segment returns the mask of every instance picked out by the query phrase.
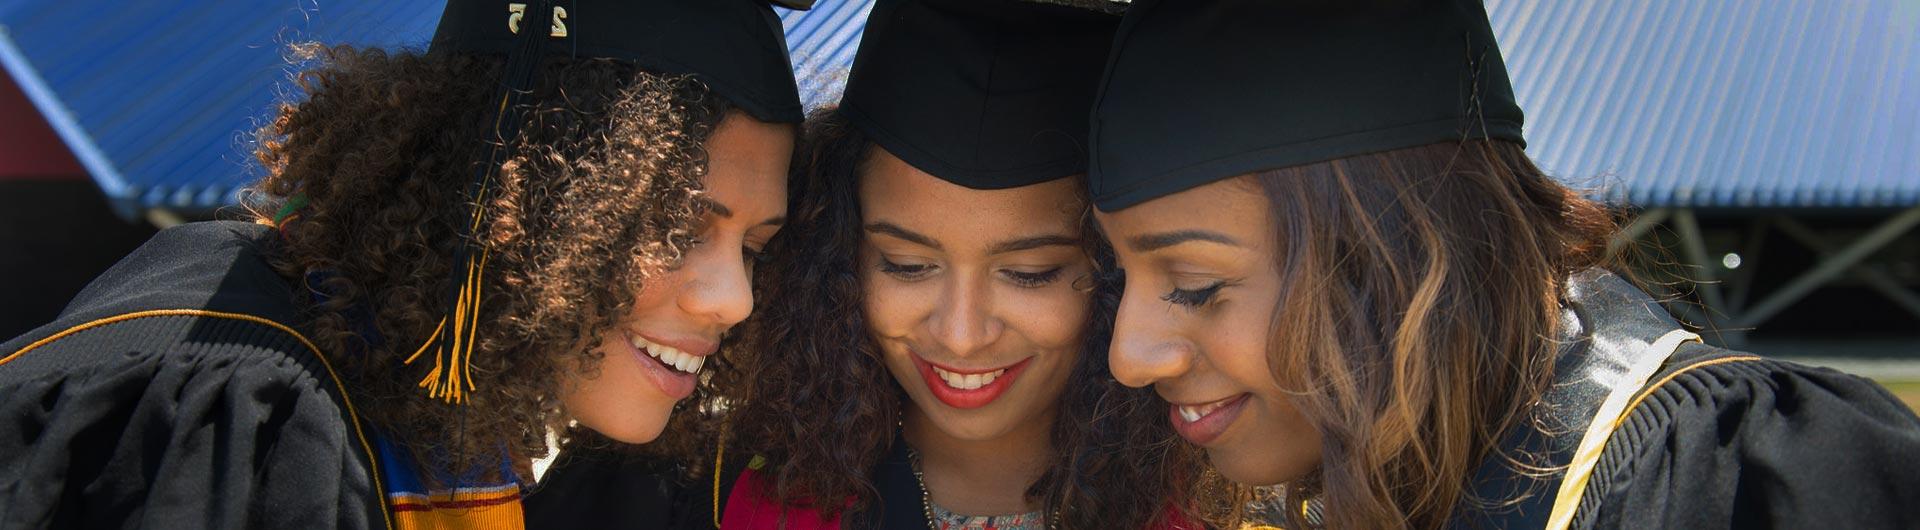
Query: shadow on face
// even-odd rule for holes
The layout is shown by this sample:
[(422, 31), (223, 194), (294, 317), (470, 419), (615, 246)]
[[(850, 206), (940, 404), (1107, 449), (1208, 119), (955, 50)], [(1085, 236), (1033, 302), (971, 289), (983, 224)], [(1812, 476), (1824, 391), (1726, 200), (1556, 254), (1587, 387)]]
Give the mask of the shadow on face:
[(1205, 448), (1215, 468), (1226, 478), (1248, 485), (1271, 485), (1303, 477), (1319, 465), (1321, 437), (1274, 380), (1268, 353), (1270, 327), (1281, 293), (1274, 224), (1265, 196), (1245, 177), (1223, 180), (1096, 216), (1115, 250), (1117, 263), (1125, 272), (1126, 280), (1108, 361), (1117, 380), (1134, 388), (1151, 385), (1169, 404), (1170, 421), (1182, 437)]
[(754, 259), (785, 221), (787, 170), (794, 144), (794, 126), (762, 122), (736, 109), (725, 117), (707, 141), (708, 171), (704, 178), (706, 210), (697, 229), (697, 244), (686, 252), (681, 266), (651, 279), (639, 291), (631, 310), (612, 330), (605, 330), (598, 370), (573, 382), (561, 399), (569, 413), (582, 424), (612, 439), (628, 443), (643, 443), (655, 439), (663, 429), (675, 403), (693, 393), (698, 373), (706, 358), (716, 352), (723, 333), (747, 317), (754, 304), (749, 278)]

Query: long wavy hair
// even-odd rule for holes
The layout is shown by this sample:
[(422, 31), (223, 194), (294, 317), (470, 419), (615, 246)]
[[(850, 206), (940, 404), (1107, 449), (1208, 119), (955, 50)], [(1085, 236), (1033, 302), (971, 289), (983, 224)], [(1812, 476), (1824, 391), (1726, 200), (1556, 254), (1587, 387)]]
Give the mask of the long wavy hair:
[[(1539, 472), (1540, 455), (1506, 454), (1499, 443), (1518, 428), (1537, 428), (1536, 405), (1552, 380), (1564, 283), (1572, 272), (1611, 264), (1605, 245), (1618, 225), (1611, 212), (1544, 175), (1517, 145), (1502, 141), (1470, 141), (1409, 148), (1255, 173), (1252, 177), (1267, 198), (1275, 225), (1282, 294), (1272, 322), (1268, 358), (1274, 380), (1290, 392), (1295, 405), (1323, 435), (1321, 464), (1314, 475), (1283, 486), (1291, 501), (1319, 498), (1326, 528), (1442, 528), (1459, 511), (1515, 500), (1473, 498), (1469, 482), (1481, 462), (1496, 459), (1523, 472)], [(1290, 527), (1310, 527), (1302, 509), (1284, 509)]]
[[(838, 112), (826, 108), (810, 117), (796, 164), (787, 228), (768, 246), (769, 260), (758, 272), (761, 305), (742, 328), (742, 339), (727, 354), (740, 369), (725, 379), (730, 449), (767, 458), (771, 497), (790, 505), (839, 512), (848, 498), (854, 512), (874, 507), (882, 493), (872, 484), (872, 471), (894, 443), (899, 417), (910, 402), (882, 361), (863, 316), (860, 268), (855, 260), (863, 240), (857, 181), (874, 146)], [(1024, 491), (1028, 499), (1057, 514), (1065, 528), (1144, 528), (1168, 518), (1170, 509), (1185, 509), (1187, 494), (1203, 469), (1199, 454), (1176, 442), (1163, 407), (1148, 390), (1126, 388), (1111, 377), (1105, 359), (1120, 284), (1103, 273), (1080, 284), (1094, 294), (1083, 352), (1058, 403), (1060, 412), (1050, 437), (1056, 453), (1041, 477)], [(1093, 231), (1090, 211), (1084, 222), (1085, 250), (1102, 271), (1111, 271), (1111, 251)]]
[[(690, 243), (706, 164), (705, 141), (731, 106), (692, 78), (658, 74), (618, 60), (549, 58), (529, 96), (521, 132), (498, 171), (478, 239), (493, 256), (484, 276), (478, 346), (469, 362), (475, 390), (464, 405), (449, 405), (416, 388), (432, 363), (402, 363), (433, 331), (443, 314), (460, 224), (470, 213), (465, 188), (486, 155), (502, 57), (463, 54), (399, 52), (308, 44), (292, 48), (297, 64), (309, 66), (294, 77), (304, 97), (280, 106), (275, 118), (259, 131), (256, 156), (267, 172), (248, 205), (260, 222), (279, 225), (285, 243), (268, 259), (281, 274), (319, 295), (308, 311), (315, 340), (341, 370), (364, 415), (413, 454), (429, 478), (476, 469), (496, 470), (503, 455), (522, 459), (547, 453), (547, 433), (568, 421), (558, 397), (569, 374), (596, 370), (602, 333), (623, 317), (650, 277), (676, 264)], [(267, 216), (298, 195), (309, 202), (286, 220)], [(690, 414), (678, 414), (667, 436), (699, 427)]]

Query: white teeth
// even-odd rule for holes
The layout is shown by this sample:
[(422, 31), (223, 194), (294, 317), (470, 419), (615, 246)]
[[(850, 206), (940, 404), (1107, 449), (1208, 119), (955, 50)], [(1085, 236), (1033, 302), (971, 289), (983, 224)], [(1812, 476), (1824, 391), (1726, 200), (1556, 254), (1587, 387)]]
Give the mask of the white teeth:
[(704, 362), (704, 357), (688, 354), (680, 350), (667, 346), (656, 344), (634, 335), (630, 335), (630, 343), (637, 349), (645, 351), (651, 356), (665, 364), (685, 373), (698, 373)]
[(1191, 406), (1185, 405), (1177, 406), (1177, 411), (1184, 420), (1188, 422), (1195, 422), (1216, 410), (1224, 406), (1229, 400), (1220, 400), (1204, 404)]
[(936, 367), (932, 367), (938, 377), (950, 387), (962, 390), (974, 390), (992, 383), (999, 377), (1005, 373), (1005, 369), (996, 370), (988, 373), (972, 374), (959, 374)]

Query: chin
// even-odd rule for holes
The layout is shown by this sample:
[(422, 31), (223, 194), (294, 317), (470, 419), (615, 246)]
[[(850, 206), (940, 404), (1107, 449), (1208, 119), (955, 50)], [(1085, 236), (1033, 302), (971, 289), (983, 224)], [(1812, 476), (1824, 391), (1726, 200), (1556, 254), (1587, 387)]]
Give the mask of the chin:
[(643, 418), (624, 418), (620, 421), (604, 422), (591, 422), (581, 421), (582, 425), (614, 441), (634, 445), (649, 443), (659, 438), (665, 428), (671, 413), (669, 410), (656, 415), (649, 415)]
[(1263, 452), (1252, 455), (1223, 448), (1208, 448), (1206, 451), (1213, 468), (1223, 477), (1236, 483), (1249, 486), (1272, 486), (1303, 478), (1311, 471), (1312, 466), (1296, 470), (1284, 462), (1276, 461), (1272, 452)]
[(996, 418), (981, 418), (976, 421), (971, 421), (967, 419), (955, 418), (949, 415), (928, 415), (936, 427), (956, 439), (974, 441), (992, 440), (1005, 435), (1011, 430), (1011, 422), (1000, 421)]

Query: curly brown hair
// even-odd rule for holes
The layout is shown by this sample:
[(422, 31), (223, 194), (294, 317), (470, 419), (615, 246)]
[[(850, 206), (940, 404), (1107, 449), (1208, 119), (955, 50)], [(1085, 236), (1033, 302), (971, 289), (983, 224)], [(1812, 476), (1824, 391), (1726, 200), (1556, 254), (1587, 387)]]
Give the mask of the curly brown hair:
[[(308, 311), (315, 340), (341, 369), (354, 399), (377, 428), (412, 452), (423, 471), (497, 470), (503, 450), (517, 461), (547, 453), (547, 434), (568, 420), (558, 395), (569, 373), (596, 370), (601, 333), (624, 315), (649, 278), (675, 265), (691, 241), (706, 164), (705, 141), (732, 106), (692, 77), (659, 74), (620, 60), (551, 58), (545, 61), (525, 104), (524, 122), (498, 170), (481, 229), (473, 236), (493, 256), (485, 273), (477, 346), (469, 362), (475, 390), (465, 404), (453, 405), (428, 396), (415, 385), (432, 366), (402, 364), (441, 321), (462, 222), (470, 218), (466, 185), (486, 158), (503, 57), (303, 45), (292, 48), (297, 64), (311, 65), (293, 78), (306, 97), (280, 106), (276, 117), (260, 131), (256, 156), (267, 172), (248, 206), (262, 222), (292, 196), (309, 202), (280, 226), (286, 243), (269, 259), (280, 273), (322, 297)], [(679, 408), (705, 400), (698, 394)]]
[[(856, 258), (863, 239), (857, 180), (873, 146), (842, 114), (831, 108), (818, 111), (809, 119), (794, 169), (787, 228), (768, 246), (769, 262), (758, 271), (760, 307), (742, 327), (742, 338), (727, 351), (738, 371), (720, 381), (731, 409), (727, 420), (730, 448), (768, 459), (772, 497), (780, 502), (836, 512), (842, 509), (840, 502), (812, 502), (817, 499), (854, 499), (847, 508), (857, 512), (874, 506), (879, 494), (871, 480), (873, 468), (888, 453), (907, 399), (874, 347), (862, 310), (863, 293)], [(1201, 475), (1200, 455), (1176, 442), (1163, 407), (1148, 390), (1126, 388), (1111, 377), (1105, 360), (1120, 285), (1115, 278), (1097, 275), (1084, 286), (1094, 293), (1083, 354), (1059, 400), (1060, 414), (1050, 437), (1057, 454), (1043, 475), (1025, 491), (1028, 498), (1059, 514), (1065, 528), (1145, 528), (1167, 519), (1170, 509), (1186, 510), (1189, 485)], [(1111, 249), (1095, 234), (1090, 211), (1084, 220), (1085, 249), (1102, 271), (1111, 271)]]

